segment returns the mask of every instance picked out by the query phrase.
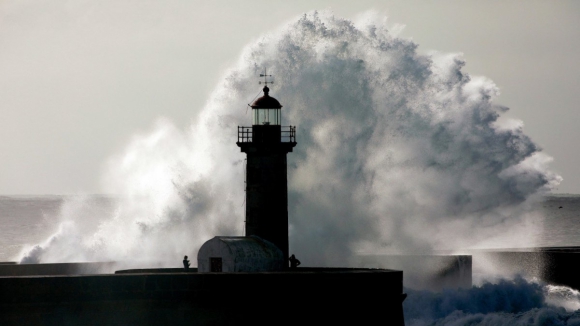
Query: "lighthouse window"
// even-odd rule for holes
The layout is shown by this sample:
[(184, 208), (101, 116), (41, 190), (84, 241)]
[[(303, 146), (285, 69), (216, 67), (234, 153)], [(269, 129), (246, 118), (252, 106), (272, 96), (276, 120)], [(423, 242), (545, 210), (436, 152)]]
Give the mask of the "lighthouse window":
[(273, 109), (263, 108), (265, 109), (259, 108), (261, 109), (253, 109), (253, 125), (281, 125), (281, 114), (280, 109)]

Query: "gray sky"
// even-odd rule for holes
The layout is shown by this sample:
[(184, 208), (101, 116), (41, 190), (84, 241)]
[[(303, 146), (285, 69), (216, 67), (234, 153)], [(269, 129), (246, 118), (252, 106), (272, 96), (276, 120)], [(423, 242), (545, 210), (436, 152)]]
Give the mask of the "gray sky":
[(108, 158), (122, 151), (132, 136), (150, 130), (158, 117), (167, 117), (183, 128), (191, 123), (225, 70), (236, 61), (242, 48), (265, 32), (291, 20), (302, 13), (316, 9), (332, 9), (338, 17), (353, 18), (365, 11), (373, 9), (389, 17), (389, 22), (407, 25), (402, 35), (414, 39), (420, 46), (420, 51), (463, 52), (467, 64), (463, 70), (473, 75), (484, 75), (495, 81), (502, 91), (498, 102), (511, 108), (508, 116), (524, 120), (526, 132), (555, 159), (551, 167), (565, 178), (557, 192), (580, 193), (580, 130), (577, 126), (580, 120), (580, 66), (577, 62), (580, 52), (580, 1), (458, 1), (396, 1), (376, 0), (336, 1), (314, 0), (276, 1), (108, 0), (0, 0), (0, 194), (60, 194), (101, 192), (99, 178)]

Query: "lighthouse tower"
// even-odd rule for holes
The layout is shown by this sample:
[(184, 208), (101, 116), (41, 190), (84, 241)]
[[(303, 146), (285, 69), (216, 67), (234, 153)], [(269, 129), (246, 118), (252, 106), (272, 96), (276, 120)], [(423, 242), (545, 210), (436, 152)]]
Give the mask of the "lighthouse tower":
[(251, 127), (238, 127), (238, 140), (237, 144), (243, 152), (247, 154), (246, 174), (246, 215), (245, 228), (246, 236), (257, 236), (274, 244), (282, 251), (285, 261), (288, 261), (289, 252), (288, 231), (288, 201), (287, 178), (287, 153), (291, 152), (296, 145), (296, 128), (292, 126), (281, 126), (282, 117), (281, 112), (282, 106), (279, 101), (269, 95), (269, 89), (266, 85), (263, 89), (264, 95), (256, 100), (251, 106), (253, 119)]

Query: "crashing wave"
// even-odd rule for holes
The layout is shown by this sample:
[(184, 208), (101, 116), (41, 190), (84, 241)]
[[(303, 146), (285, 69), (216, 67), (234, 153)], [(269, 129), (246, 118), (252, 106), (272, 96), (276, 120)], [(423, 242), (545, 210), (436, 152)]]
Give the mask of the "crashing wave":
[(136, 136), (124, 152), (110, 161), (108, 171), (103, 178), (106, 192), (122, 194), (112, 214), (97, 217), (101, 223), (88, 227), (81, 204), (62, 212), (62, 229), (48, 241), (22, 254), (21, 260), (29, 262), (100, 261), (124, 261), (137, 258), (174, 264), (185, 254), (193, 256), (204, 241), (216, 235), (239, 235), (243, 233), (244, 196), (244, 156), (235, 145), (237, 125), (249, 125), (251, 120), (245, 106), (258, 91), (257, 76), (264, 67), (275, 74), (276, 83), (270, 92), (283, 103), (283, 124), (297, 125), (298, 146), (289, 157), (289, 199), (291, 251), (297, 254), (306, 265), (341, 265), (353, 252), (416, 251), (496, 245), (515, 246), (528, 244), (539, 227), (527, 210), (530, 201), (558, 184), (560, 177), (546, 169), (550, 159), (522, 132), (522, 123), (498, 119), (507, 109), (492, 102), (499, 91), (489, 79), (470, 76), (462, 71), (464, 63), (460, 55), (440, 53), (419, 54), (416, 43), (391, 33), (386, 21), (369, 19), (355, 23), (326, 13), (312, 12), (246, 46), (236, 67), (231, 68), (212, 94), (196, 121), (187, 131), (180, 130), (167, 120), (160, 120), (149, 134)]

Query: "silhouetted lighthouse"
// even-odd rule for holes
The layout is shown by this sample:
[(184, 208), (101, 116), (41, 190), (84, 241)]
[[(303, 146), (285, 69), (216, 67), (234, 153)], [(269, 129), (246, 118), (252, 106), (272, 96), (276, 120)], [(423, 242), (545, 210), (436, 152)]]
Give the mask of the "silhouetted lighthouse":
[(258, 236), (273, 243), (283, 252), (285, 261), (287, 262), (289, 253), (288, 232), (288, 202), (287, 179), (287, 153), (291, 152), (296, 145), (296, 129), (292, 126), (281, 126), (281, 110), (282, 106), (279, 101), (269, 95), (269, 89), (267, 85), (263, 88), (264, 94), (251, 105), (253, 122), (251, 127), (238, 127), (238, 140), (237, 144), (247, 156), (246, 173), (246, 219), (245, 224), (246, 236)]

